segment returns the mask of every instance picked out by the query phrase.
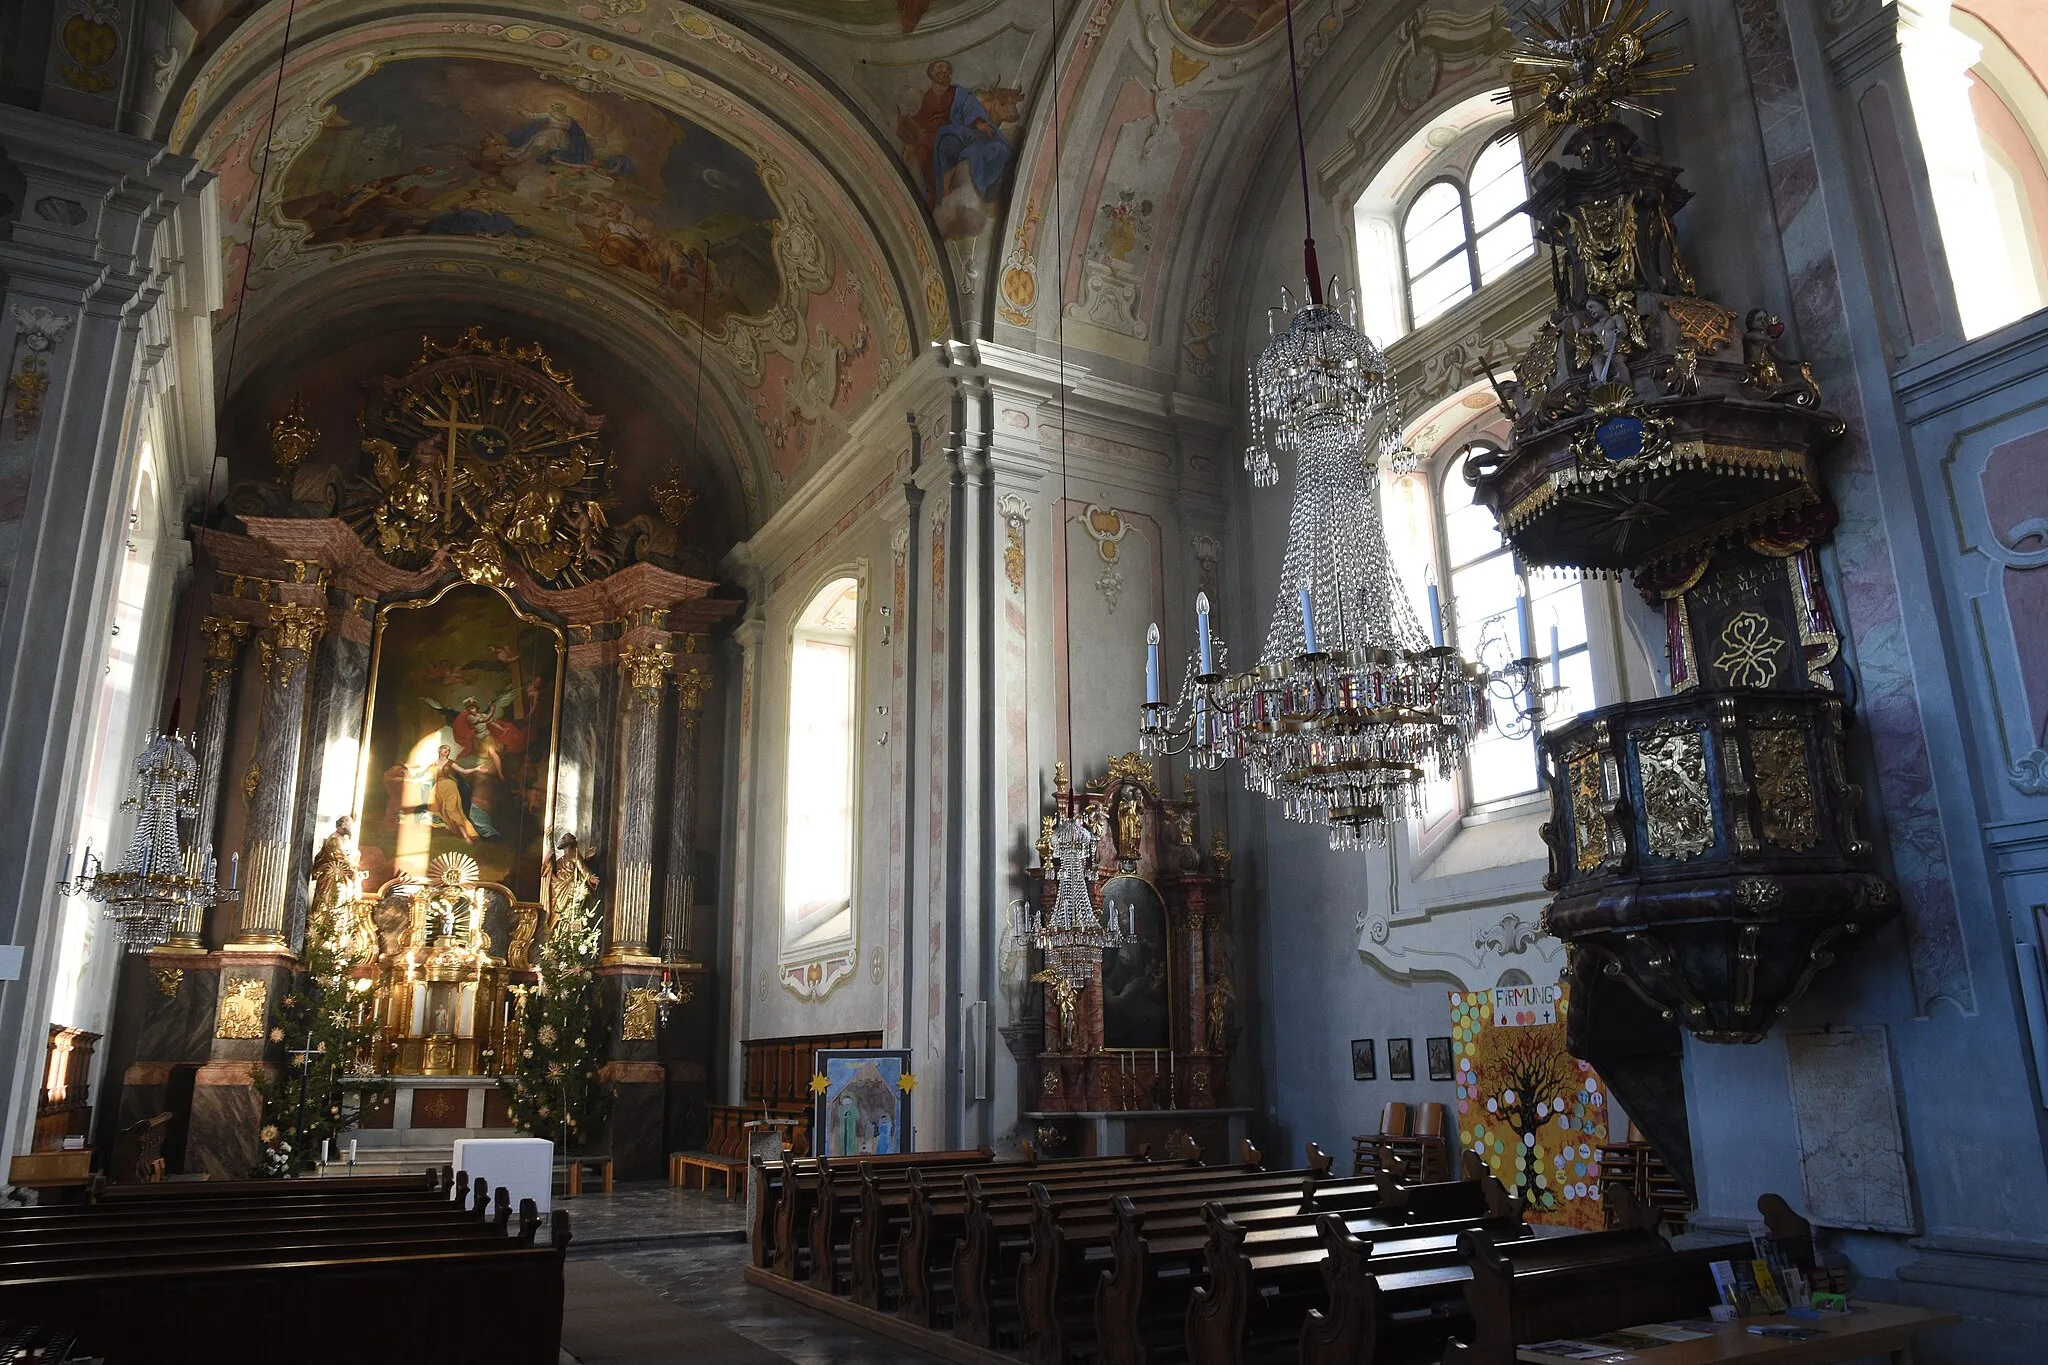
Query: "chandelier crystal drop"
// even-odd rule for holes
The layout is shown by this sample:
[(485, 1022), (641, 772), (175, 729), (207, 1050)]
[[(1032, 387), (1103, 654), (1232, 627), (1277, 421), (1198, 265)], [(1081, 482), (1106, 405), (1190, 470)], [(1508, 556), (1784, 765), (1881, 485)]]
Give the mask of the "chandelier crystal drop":
[(1248, 789), (1280, 802), (1286, 818), (1327, 827), (1333, 850), (1385, 846), (1391, 823), (1420, 813), (1422, 784), (1456, 767), (1473, 735), (1487, 723), (1486, 676), (1421, 631), (1388, 549), (1380, 509), (1378, 467), (1399, 452), (1400, 411), (1385, 358), (1335, 307), (1311, 297), (1260, 355), (1250, 374), (1256, 443), (1245, 459), (1255, 485), (1278, 483), (1277, 456), (1294, 455), (1296, 486), (1277, 597), (1263, 650), (1254, 668), (1231, 676), (1212, 662), (1224, 657), (1209, 629), (1206, 598), (1197, 602), (1202, 643), (1179, 697), (1170, 707), (1149, 687), (1140, 750), (1152, 756), (1186, 752), (1203, 768), (1239, 760)]
[(1044, 955), (1047, 967), (1078, 991), (1092, 979), (1105, 950), (1122, 947), (1131, 941), (1129, 933), (1112, 918), (1106, 919), (1098, 910), (1089, 889), (1088, 872), (1093, 865), (1097, 838), (1082, 821), (1069, 814), (1055, 825), (1053, 842), (1055, 878), (1054, 903), (1050, 911), (1024, 903), (1017, 931)]
[(210, 907), (220, 899), (216, 883), (217, 863), (210, 849), (189, 859), (181, 845), (178, 821), (196, 814), (198, 764), (184, 736), (174, 731), (152, 734), (135, 761), (124, 808), (139, 812), (127, 848), (115, 870), (104, 870), (88, 848), (75, 881), (67, 880), (57, 888), (64, 894), (83, 894), (103, 905), (129, 952), (146, 952), (163, 944), (192, 910)]

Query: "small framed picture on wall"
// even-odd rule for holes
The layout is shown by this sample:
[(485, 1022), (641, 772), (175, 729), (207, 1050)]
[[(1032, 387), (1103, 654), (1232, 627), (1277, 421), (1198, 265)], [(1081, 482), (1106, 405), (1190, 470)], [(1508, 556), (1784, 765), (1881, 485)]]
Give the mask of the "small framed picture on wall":
[(1412, 1081), (1414, 1077), (1412, 1038), (1389, 1038), (1387, 1048), (1389, 1079), (1397, 1081)]
[(1433, 1081), (1449, 1081), (1453, 1079), (1453, 1054), (1452, 1039), (1447, 1036), (1426, 1038), (1426, 1055), (1429, 1079)]
[(1375, 1040), (1369, 1038), (1352, 1040), (1351, 1045), (1352, 1071), (1355, 1081), (1370, 1081), (1376, 1079), (1376, 1063)]

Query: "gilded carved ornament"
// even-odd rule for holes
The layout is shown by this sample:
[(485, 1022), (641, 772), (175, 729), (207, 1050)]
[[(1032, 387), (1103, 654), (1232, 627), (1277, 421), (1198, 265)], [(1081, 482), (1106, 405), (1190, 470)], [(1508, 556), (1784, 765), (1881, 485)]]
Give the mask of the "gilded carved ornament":
[(1706, 766), (1704, 733), (1699, 727), (1682, 722), (1668, 722), (1636, 736), (1647, 840), (1650, 851), (1662, 857), (1686, 859), (1705, 851), (1714, 844), (1714, 827)]
[(306, 417), (303, 394), (295, 392), (287, 412), (269, 423), (269, 432), (273, 457), (288, 482), (293, 472), (317, 444), (322, 431), (310, 423)]
[(241, 641), (249, 634), (250, 624), (239, 617), (208, 615), (201, 622), (201, 631), (205, 641), (205, 660), (208, 673), (218, 675), (230, 672)]
[(268, 1001), (268, 983), (260, 977), (237, 977), (224, 980), (217, 1019), (216, 1038), (256, 1041), (264, 1036)]
[(657, 1018), (657, 989), (652, 987), (629, 987), (624, 994), (622, 1038), (627, 1041), (652, 1041), (656, 1038)]
[(629, 645), (621, 652), (620, 663), (630, 687), (651, 707), (659, 705), (665, 678), (674, 665), (675, 655), (665, 644), (656, 643), (648, 645)]
[[(691, 715), (701, 710), (704, 698), (711, 688), (714, 680), (711, 674), (703, 670), (692, 667), (676, 670), (675, 677), (678, 709), (680, 713)], [(686, 648), (695, 640), (695, 636), (686, 641)]]

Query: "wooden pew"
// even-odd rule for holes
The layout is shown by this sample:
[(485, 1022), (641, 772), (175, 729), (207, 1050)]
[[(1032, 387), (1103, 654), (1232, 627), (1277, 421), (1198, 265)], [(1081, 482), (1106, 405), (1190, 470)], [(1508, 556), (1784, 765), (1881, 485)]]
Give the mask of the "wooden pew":
[(1719, 1299), (1709, 1266), (1713, 1261), (1750, 1255), (1746, 1244), (1674, 1252), (1656, 1231), (1631, 1229), (1498, 1245), (1476, 1236), (1459, 1243), (1471, 1274), (1463, 1289), (1472, 1323), (1469, 1339), (1453, 1338), (1444, 1349), (1443, 1365), (1514, 1365), (1517, 1343), (1591, 1334), (1671, 1319), (1703, 1316)]
[[(1177, 1359), (1188, 1341), (1188, 1314), (1194, 1293), (1206, 1277), (1212, 1237), (1207, 1217), (1191, 1225), (1185, 1213), (1154, 1228), (1148, 1212), (1119, 1204), (1111, 1244), (1112, 1266), (1101, 1280), (1096, 1297), (1097, 1332), (1103, 1359), (1112, 1363), (1148, 1361), (1167, 1349)], [(1397, 1186), (1384, 1171), (1372, 1179), (1376, 1197), (1349, 1204), (1359, 1211), (1348, 1225), (1357, 1230), (1451, 1230), (1493, 1219), (1505, 1225), (1519, 1222), (1498, 1190), (1481, 1181), (1448, 1182), (1422, 1186)], [(1314, 1245), (1313, 1215), (1346, 1208), (1333, 1197), (1322, 1204), (1254, 1218), (1259, 1224), (1296, 1223), (1296, 1239)], [(1307, 1265), (1311, 1274), (1321, 1253), (1317, 1251)]]
[[(820, 1178), (830, 1174), (831, 1163), (822, 1157), (798, 1160), (785, 1150), (779, 1174), (774, 1183), (774, 1217), (764, 1248), (755, 1249), (756, 1264), (766, 1266), (787, 1279), (807, 1278), (809, 1267), (805, 1254)], [(933, 1153), (906, 1153), (864, 1158), (877, 1169), (935, 1169), (956, 1166), (993, 1164), (993, 1153), (986, 1149)], [(858, 1181), (858, 1165), (851, 1165), (845, 1174)]]
[(1295, 1217), (1304, 1209), (1369, 1208), (1381, 1195), (1376, 1180), (1327, 1181), (1328, 1165), (1324, 1164), (1301, 1171), (1273, 1173), (1281, 1182), (1271, 1186), (1249, 1180), (1227, 1190), (1162, 1187), (1123, 1195), (1098, 1205), (1064, 1206), (1035, 1189), (1028, 1250), (1018, 1259), (1018, 1299), (1023, 1315), (1022, 1347), (1028, 1357), (1044, 1365), (1091, 1356), (1097, 1347), (1097, 1285), (1113, 1268), (1119, 1209), (1130, 1219), (1143, 1219), (1154, 1235), (1203, 1231), (1202, 1208), (1218, 1202), (1252, 1225)]
[[(1252, 1228), (1213, 1204), (1207, 1212), (1210, 1239), (1204, 1258), (1205, 1282), (1191, 1290), (1185, 1328), (1188, 1359), (1196, 1365), (1245, 1365), (1301, 1359), (1306, 1336), (1318, 1360), (1333, 1355), (1321, 1338), (1364, 1340), (1364, 1353), (1334, 1356), (1343, 1361), (1375, 1359), (1374, 1346), (1389, 1345), (1389, 1359), (1436, 1359), (1449, 1337), (1449, 1318), (1461, 1299), (1461, 1284), (1469, 1277), (1460, 1244), (1468, 1235), (1508, 1241), (1531, 1236), (1519, 1218), (1468, 1212), (1433, 1221), (1403, 1222), (1374, 1208), (1360, 1215), (1306, 1214)], [(1435, 1326), (1422, 1333), (1392, 1331), (1396, 1312)], [(1401, 1294), (1379, 1294), (1379, 1278), (1400, 1281)], [(1357, 1295), (1361, 1275), (1372, 1284), (1372, 1293)], [(1311, 1333), (1308, 1314), (1320, 1315)], [(1343, 1260), (1332, 1268), (1333, 1252)]]
[[(858, 1201), (845, 1232), (846, 1257), (834, 1259), (847, 1273), (831, 1286), (820, 1281), (815, 1250), (819, 1242), (813, 1233), (813, 1283), (833, 1290), (845, 1285), (856, 1304), (879, 1310), (901, 1288), (898, 1261), (903, 1235), (910, 1227), (914, 1191), (909, 1170), (883, 1172), (864, 1162), (859, 1169)], [(1012, 1168), (1003, 1164), (919, 1170), (926, 1197), (957, 1193), (964, 1199), (964, 1180), (967, 1174), (986, 1174), (992, 1180)], [(1092, 1172), (1112, 1172), (1132, 1169), (1133, 1157), (1112, 1157), (1048, 1163), (1042, 1166), (1026, 1162), (1024, 1168), (1058, 1180), (1082, 1179)]]
[[(30, 1242), (0, 1248), (0, 1319), (28, 1314), (76, 1329), (81, 1350), (122, 1359), (196, 1365), (247, 1353), (326, 1365), (362, 1359), (363, 1334), (332, 1330), (337, 1320), (361, 1321), (374, 1332), (379, 1360), (427, 1363), (476, 1357), (523, 1365), (553, 1365), (559, 1349), (563, 1257), (569, 1241), (567, 1214), (558, 1210), (550, 1246), (533, 1245), (540, 1221), (531, 1201), (522, 1201), (520, 1236), (507, 1236), (508, 1194), (476, 1181), (473, 1200), (399, 1212), (375, 1209), (307, 1218), (294, 1195), (278, 1195), (271, 1211), (229, 1208), (238, 1201), (176, 1201), (184, 1214), (184, 1237), (160, 1217), (140, 1224), (76, 1209), (70, 1232), (46, 1222), (7, 1229)], [(520, 1314), (475, 1312), (477, 1303), (519, 1302)]]

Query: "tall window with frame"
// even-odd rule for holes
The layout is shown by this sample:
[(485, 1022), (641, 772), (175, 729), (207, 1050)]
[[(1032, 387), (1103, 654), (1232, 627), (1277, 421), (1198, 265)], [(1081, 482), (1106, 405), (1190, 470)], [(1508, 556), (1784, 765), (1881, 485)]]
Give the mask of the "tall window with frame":
[(1447, 169), (1421, 186), (1408, 203), (1401, 219), (1400, 245), (1408, 329), (1422, 327), (1534, 254), (1534, 242), (1524, 206), (1528, 192), (1518, 144), (1488, 140), (1466, 166), (1460, 167), (1456, 148), (1446, 154)]
[(792, 637), (783, 871), (782, 953), (785, 958), (807, 955), (852, 939), (858, 749), (857, 743), (859, 582), (851, 577), (827, 583), (800, 613)]
[[(1463, 464), (1476, 453), (1494, 454), (1498, 447), (1482, 441), (1469, 443), (1443, 465), (1437, 491), (1442, 535), (1438, 553), (1446, 575), (1442, 606), (1459, 652), (1497, 672), (1515, 658), (1540, 657), (1548, 723), (1561, 724), (1596, 705), (1583, 592), (1578, 580), (1525, 575), (1499, 533), (1491, 512), (1473, 502)], [(1496, 696), (1496, 724), (1472, 743), (1465, 762), (1465, 805), (1479, 812), (1527, 798), (1539, 790), (1541, 770), (1534, 728), (1511, 715)]]

